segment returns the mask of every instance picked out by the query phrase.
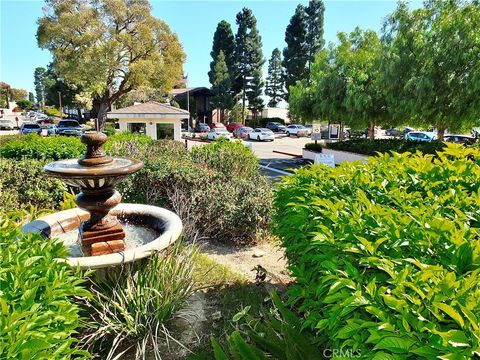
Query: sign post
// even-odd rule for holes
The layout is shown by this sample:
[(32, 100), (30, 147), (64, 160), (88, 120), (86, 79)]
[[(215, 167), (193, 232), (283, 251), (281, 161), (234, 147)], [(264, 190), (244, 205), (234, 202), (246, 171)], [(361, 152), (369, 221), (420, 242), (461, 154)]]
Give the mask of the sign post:
[(318, 140), (321, 140), (321, 122), (317, 120), (314, 120), (312, 123), (312, 127), (311, 140), (314, 140), (316, 145)]

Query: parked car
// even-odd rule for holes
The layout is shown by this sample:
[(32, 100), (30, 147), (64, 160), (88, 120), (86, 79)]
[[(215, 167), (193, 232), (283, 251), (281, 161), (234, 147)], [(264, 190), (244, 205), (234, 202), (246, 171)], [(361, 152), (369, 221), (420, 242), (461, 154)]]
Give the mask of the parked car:
[(58, 132), (57, 126), (54, 124), (49, 124), (46, 126), (47, 134), (48, 135), (56, 135)]
[(244, 126), (242, 123), (236, 122), (230, 122), (226, 127), (229, 132), (233, 132), (238, 128), (240, 128)]
[(80, 124), (75, 120), (70, 119), (60, 120), (57, 126), (57, 132), (59, 135), (72, 136), (81, 136), (82, 134), (82, 130)]
[(39, 124), (35, 123), (23, 123), (20, 129), (20, 133), (24, 135), (35, 133), (41, 136), (42, 130)]
[(249, 127), (241, 127), (239, 128), (238, 128), (233, 131), (233, 135), (235, 138), (246, 139), (248, 138), (248, 134), (253, 131), (253, 128)]
[(287, 125), (286, 132), (287, 136), (293, 135), (300, 136), (308, 136), (310, 135), (310, 131), (305, 126), (301, 125), (289, 125), (288, 127)]
[(430, 142), (434, 140), (437, 138), (435, 134), (429, 132), (411, 131), (405, 135), (405, 139), (410, 140), (419, 141)]
[(230, 140), (232, 137), (231, 133), (225, 128), (214, 128), (210, 130), (211, 131), (207, 134), (207, 138), (210, 140), (215, 140), (219, 138), (225, 138)]
[(8, 119), (2, 119), (4, 118), (0, 119), (0, 130), (13, 130), (15, 127), (16, 126), (13, 121)]
[(219, 122), (220, 123), (212, 123), (212, 125), (210, 127), (211, 129), (216, 128), (222, 128), (226, 129), (225, 125), (224, 124)]
[(248, 139), (260, 141), (271, 140), (269, 141), (274, 141), (275, 137), (274, 133), (270, 129), (264, 128), (256, 128), (248, 134)]
[(49, 120), (49, 117), (47, 115), (39, 113), (38, 113), (34, 116), (34, 120), (38, 122), (40, 122), (44, 121)]
[(475, 137), (466, 135), (447, 135), (444, 137), (444, 141), (448, 142), (464, 144), (470, 144), (468, 145), (475, 143), (476, 140)]
[(285, 133), (286, 131), (286, 126), (278, 122), (268, 122), (265, 127), (268, 129), (272, 130), (274, 132), (280, 132)]
[(387, 136), (391, 136), (396, 137), (403, 136), (405, 134), (404, 131), (401, 130), (396, 128), (390, 128), (385, 130), (385, 135)]
[(199, 133), (209, 132), (210, 130), (210, 126), (205, 123), (197, 123), (194, 129), (194, 132)]

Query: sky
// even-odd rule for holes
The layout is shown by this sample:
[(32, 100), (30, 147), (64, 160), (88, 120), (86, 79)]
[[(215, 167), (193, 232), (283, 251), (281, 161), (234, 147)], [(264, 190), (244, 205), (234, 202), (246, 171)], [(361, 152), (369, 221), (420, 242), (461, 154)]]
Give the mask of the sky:
[[(187, 56), (184, 71), (188, 76), (188, 86), (210, 86), (207, 75), (211, 59), (210, 54), (213, 35), (219, 21), (225, 20), (231, 23), (234, 33), (236, 33), (235, 16), (244, 7), (251, 8), (257, 20), (257, 25), (262, 38), (264, 55), (266, 59), (270, 58), (273, 49), (277, 47), (283, 49), (285, 45), (284, 38), (285, 30), (298, 3), (307, 4), (307, 1), (277, 0), (249, 1), (221, 1), (151, 0), (153, 15), (167, 22), (171, 29), (177, 33)], [(6, 82), (15, 88), (23, 88), (34, 93), (33, 76), (34, 69), (39, 66), (46, 67), (51, 60), (50, 52), (38, 48), (36, 40), (37, 19), (42, 16), (43, 1), (0, 0), (0, 81)], [(379, 31), (386, 16), (396, 8), (396, 0), (371, 1), (357, 0), (325, 0), (325, 12), (324, 35), (326, 42), (335, 41), (337, 32), (349, 32), (358, 26)], [(420, 5), (420, 1), (413, 1), (412, 6)], [(266, 62), (264, 73), (266, 77)]]

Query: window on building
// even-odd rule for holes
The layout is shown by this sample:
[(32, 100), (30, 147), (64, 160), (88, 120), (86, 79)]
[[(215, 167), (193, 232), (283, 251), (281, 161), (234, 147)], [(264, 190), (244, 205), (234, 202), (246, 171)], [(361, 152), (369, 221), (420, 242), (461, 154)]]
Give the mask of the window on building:
[(146, 123), (128, 123), (128, 131), (132, 133), (139, 134), (146, 134)]
[(174, 139), (174, 124), (168, 123), (158, 123), (156, 125), (157, 139)]

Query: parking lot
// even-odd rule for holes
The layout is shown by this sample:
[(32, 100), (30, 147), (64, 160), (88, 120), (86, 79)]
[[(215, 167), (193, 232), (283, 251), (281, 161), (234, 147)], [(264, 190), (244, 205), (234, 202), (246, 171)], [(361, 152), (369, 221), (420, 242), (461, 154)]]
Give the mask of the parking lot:
[[(293, 157), (285, 154), (298, 155), (302, 155), (302, 150), (305, 144), (313, 141), (308, 137), (298, 137), (294, 136), (288, 137), (283, 134), (275, 134), (275, 141), (264, 141), (244, 140), (245, 144), (251, 145), (253, 152), (261, 159), (290, 159)], [(200, 146), (206, 143), (194, 141), (188, 141), (188, 147)]]

